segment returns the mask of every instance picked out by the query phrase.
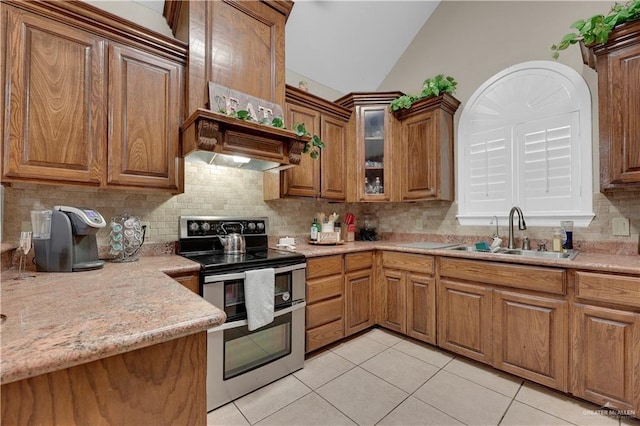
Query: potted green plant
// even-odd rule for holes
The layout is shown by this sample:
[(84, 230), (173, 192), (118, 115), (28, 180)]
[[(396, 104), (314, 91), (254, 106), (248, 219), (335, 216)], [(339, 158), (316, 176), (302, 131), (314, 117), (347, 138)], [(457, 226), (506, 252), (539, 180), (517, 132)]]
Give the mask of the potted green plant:
[(413, 103), (421, 99), (433, 96), (440, 96), (441, 93), (447, 93), (451, 94), (455, 92), (457, 83), (453, 77), (449, 76), (445, 77), (442, 73), (434, 77), (426, 79), (423, 84), (423, 91), (418, 95), (403, 95), (393, 100), (390, 104), (390, 111), (397, 111), (401, 109), (409, 109)]
[(580, 19), (569, 26), (577, 31), (566, 34), (558, 44), (554, 44), (550, 47), (553, 52), (553, 58), (558, 59), (560, 50), (565, 50), (571, 45), (581, 42), (588, 46), (594, 43), (605, 43), (613, 29), (618, 25), (640, 19), (640, 0), (631, 0), (623, 4), (616, 3), (606, 16), (601, 14), (585, 19)]

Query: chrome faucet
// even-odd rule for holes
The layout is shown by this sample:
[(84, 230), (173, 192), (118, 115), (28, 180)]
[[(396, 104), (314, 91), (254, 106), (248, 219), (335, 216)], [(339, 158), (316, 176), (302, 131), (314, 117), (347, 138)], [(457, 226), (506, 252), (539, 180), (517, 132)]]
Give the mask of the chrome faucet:
[(508, 248), (511, 249), (515, 249), (514, 232), (513, 219), (514, 213), (518, 212), (518, 229), (523, 230), (527, 229), (526, 226), (522, 211), (519, 207), (515, 206), (511, 208), (509, 215), (509, 225)]

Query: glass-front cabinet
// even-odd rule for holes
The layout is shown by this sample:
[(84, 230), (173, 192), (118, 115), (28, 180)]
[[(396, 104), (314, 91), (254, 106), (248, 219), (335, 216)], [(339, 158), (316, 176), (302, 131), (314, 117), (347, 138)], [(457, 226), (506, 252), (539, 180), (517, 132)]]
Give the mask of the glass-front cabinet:
[(336, 103), (354, 110), (351, 125), (351, 135), (347, 154), (350, 158), (347, 163), (349, 184), (347, 201), (391, 201), (396, 187), (400, 183), (395, 181), (392, 162), (392, 143), (394, 131), (393, 117), (389, 110), (389, 103), (402, 94), (398, 92), (379, 92), (377, 93), (351, 93), (337, 100)]
[(364, 158), (364, 187), (362, 188), (364, 196), (385, 194), (385, 154), (388, 154), (385, 149), (385, 110), (378, 107), (363, 107), (361, 116), (364, 136), (364, 144), (363, 148)]

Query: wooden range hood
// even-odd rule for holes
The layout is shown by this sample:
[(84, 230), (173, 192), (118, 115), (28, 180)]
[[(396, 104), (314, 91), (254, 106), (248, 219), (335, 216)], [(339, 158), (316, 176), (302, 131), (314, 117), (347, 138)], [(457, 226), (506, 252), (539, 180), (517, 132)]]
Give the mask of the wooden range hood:
[(164, 15), (175, 36), (189, 45), (189, 55), (185, 104), (186, 118), (181, 128), (182, 154), (186, 157), (206, 153), (211, 157), (228, 154), (242, 156), (269, 162), (275, 167), (285, 167), (299, 164), (302, 147), (310, 138), (298, 138), (294, 132), (233, 118), (205, 109), (208, 102), (207, 83), (212, 82), (283, 107), (285, 102), (285, 25), (294, 3), (288, 0), (222, 0), (217, 1), (165, 1)]
[[(310, 137), (298, 137), (294, 132), (248, 121), (232, 118), (226, 115), (203, 109), (197, 109), (181, 126), (182, 153), (185, 158), (207, 163), (262, 171), (288, 168), (299, 164), (305, 143), (309, 141)], [(251, 158), (249, 163), (236, 162), (231, 157)]]

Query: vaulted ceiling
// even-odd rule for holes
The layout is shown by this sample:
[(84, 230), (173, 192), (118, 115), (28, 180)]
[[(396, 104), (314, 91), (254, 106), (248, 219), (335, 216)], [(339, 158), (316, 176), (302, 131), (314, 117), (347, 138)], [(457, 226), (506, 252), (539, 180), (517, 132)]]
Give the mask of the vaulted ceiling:
[(297, 0), (287, 23), (286, 30), (286, 68), (343, 93), (353, 91), (371, 91), (376, 90), (423, 26), (437, 6), (440, 1), (333, 1)]
[[(439, 0), (383, 1), (296, 0), (286, 27), (286, 68), (340, 92), (376, 90), (438, 5)], [(162, 14), (164, 0), (133, 0), (138, 3)]]

